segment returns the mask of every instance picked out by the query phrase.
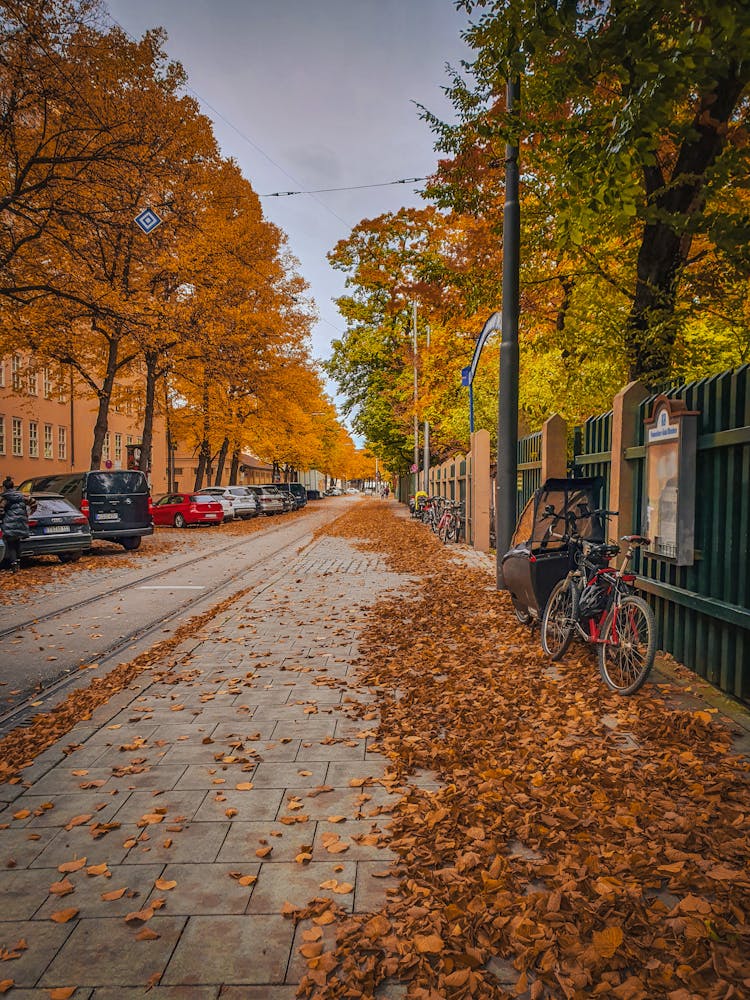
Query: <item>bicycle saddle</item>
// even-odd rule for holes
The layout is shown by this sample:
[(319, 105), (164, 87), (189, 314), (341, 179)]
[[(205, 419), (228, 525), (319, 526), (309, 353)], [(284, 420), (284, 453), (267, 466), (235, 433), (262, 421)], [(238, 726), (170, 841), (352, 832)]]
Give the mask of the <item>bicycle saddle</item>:
[(635, 545), (650, 544), (650, 539), (644, 536), (635, 534), (636, 535), (630, 535), (622, 536), (621, 540)]

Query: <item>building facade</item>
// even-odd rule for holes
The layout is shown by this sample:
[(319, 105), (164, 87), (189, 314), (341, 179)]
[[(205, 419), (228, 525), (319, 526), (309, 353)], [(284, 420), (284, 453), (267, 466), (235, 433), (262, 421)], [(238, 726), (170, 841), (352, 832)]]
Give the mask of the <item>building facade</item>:
[[(18, 483), (30, 477), (89, 469), (97, 404), (70, 375), (45, 366), (35, 368), (18, 354), (0, 360), (0, 478), (10, 475)], [(108, 432), (104, 444), (101, 467), (114, 469), (127, 468), (127, 445), (141, 441), (142, 415), (136, 402), (137, 392), (110, 407)], [(154, 494), (167, 491), (167, 447), (164, 420), (158, 415), (155, 419), (150, 480)]]

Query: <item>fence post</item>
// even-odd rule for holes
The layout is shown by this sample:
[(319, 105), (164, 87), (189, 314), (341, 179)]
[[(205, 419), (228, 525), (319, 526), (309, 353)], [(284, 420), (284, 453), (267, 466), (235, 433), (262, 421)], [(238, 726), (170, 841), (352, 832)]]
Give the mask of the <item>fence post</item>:
[(542, 427), (541, 468), (541, 478), (542, 484), (549, 478), (567, 478), (567, 423), (559, 414), (554, 414), (544, 422)]
[(471, 435), (472, 505), (473, 545), (477, 551), (490, 552), (490, 435), (488, 430), (480, 430)]
[(614, 398), (613, 402), (609, 504), (610, 508), (620, 513), (609, 521), (609, 535), (616, 541), (624, 534), (630, 533), (635, 529), (633, 523), (635, 504), (634, 490), (636, 478), (635, 465), (626, 461), (625, 450), (635, 445), (637, 438), (637, 417), (640, 405), (649, 395), (644, 385), (637, 381), (633, 381), (623, 388)]

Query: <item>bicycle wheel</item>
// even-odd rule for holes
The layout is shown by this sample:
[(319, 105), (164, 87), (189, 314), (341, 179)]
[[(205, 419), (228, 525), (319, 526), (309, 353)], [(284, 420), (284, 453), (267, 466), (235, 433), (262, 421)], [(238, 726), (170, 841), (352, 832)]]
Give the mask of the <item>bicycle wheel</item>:
[(571, 580), (562, 580), (553, 588), (543, 614), (541, 629), (541, 638), (544, 651), (554, 660), (558, 660), (563, 656), (571, 641), (578, 615), (579, 596), (578, 589)]
[(653, 613), (646, 601), (636, 595), (627, 595), (622, 600), (621, 604), (614, 608), (615, 619), (614, 624), (609, 616), (602, 632), (609, 638), (598, 646), (599, 669), (603, 679), (610, 689), (624, 695), (630, 695), (639, 689), (646, 680), (653, 664), (656, 650), (656, 625)]
[(460, 523), (456, 519), (452, 519), (449, 524), (446, 536), (448, 541), (453, 542), (458, 542), (460, 530)]
[(447, 535), (449, 524), (447, 520), (441, 519), (437, 532), (439, 538), (442, 543), (445, 544), (447, 540)]

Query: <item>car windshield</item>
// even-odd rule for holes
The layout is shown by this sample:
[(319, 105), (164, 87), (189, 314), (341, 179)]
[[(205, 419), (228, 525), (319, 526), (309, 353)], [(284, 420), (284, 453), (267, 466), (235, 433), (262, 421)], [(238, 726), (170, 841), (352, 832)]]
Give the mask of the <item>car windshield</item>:
[(148, 487), (143, 473), (134, 471), (128, 472), (119, 470), (111, 472), (95, 472), (88, 474), (87, 491), (89, 495), (94, 494), (114, 495), (121, 494), (144, 494), (148, 492)]

